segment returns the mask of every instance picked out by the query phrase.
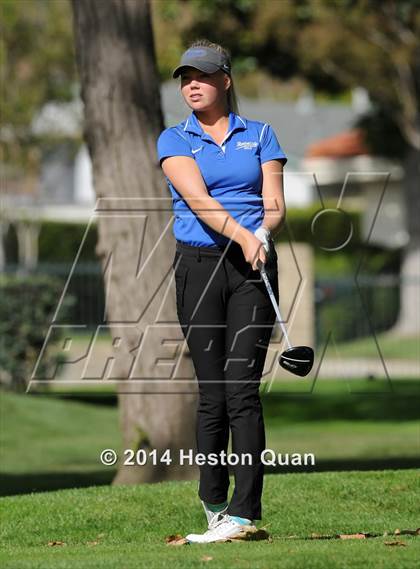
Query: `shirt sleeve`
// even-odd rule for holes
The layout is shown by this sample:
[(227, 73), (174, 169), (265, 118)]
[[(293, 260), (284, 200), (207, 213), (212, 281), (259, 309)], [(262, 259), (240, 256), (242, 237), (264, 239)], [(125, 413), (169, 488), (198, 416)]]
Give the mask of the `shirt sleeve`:
[(277, 139), (275, 132), (269, 124), (265, 124), (261, 132), (260, 143), (260, 160), (261, 164), (270, 160), (281, 159), (283, 166), (287, 163), (287, 158)]
[(194, 158), (193, 154), (192, 154), (190, 145), (186, 137), (179, 132), (176, 128), (170, 127), (172, 128), (165, 129), (160, 135), (157, 141), (157, 153), (160, 166), (164, 158), (172, 156), (188, 156)]

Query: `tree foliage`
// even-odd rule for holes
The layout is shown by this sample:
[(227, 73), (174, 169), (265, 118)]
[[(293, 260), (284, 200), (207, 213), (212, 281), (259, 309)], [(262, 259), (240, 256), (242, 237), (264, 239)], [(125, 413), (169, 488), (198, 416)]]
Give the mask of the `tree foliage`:
[[(203, 36), (227, 47), (232, 52), (235, 72), (249, 72), (259, 68), (276, 77), (285, 80), (295, 77), (303, 77), (315, 90), (336, 94), (358, 86), (365, 87), (374, 103), (380, 111), (374, 111), (381, 116), (386, 115), (390, 130), (397, 130), (407, 144), (420, 148), (420, 117), (419, 112), (420, 90), (420, 2), (416, 0), (298, 0), (187, 0), (169, 0), (154, 3), (155, 21), (157, 25), (157, 51), (160, 58), (162, 75), (167, 77), (178, 61), (183, 49), (194, 39)], [(162, 36), (171, 37), (171, 30), (173, 39), (165, 43)]]
[[(420, 147), (419, 101), (420, 97), (420, 1), (415, 0), (238, 0), (165, 0), (151, 2), (158, 65), (161, 81), (169, 78), (185, 47), (193, 40), (204, 36), (227, 47), (232, 52), (235, 74), (241, 75), (251, 74), (259, 69), (278, 79), (302, 78), (316, 90), (335, 95), (357, 86), (364, 86), (377, 107), (369, 122), (373, 129), (372, 142), (379, 141), (378, 152), (387, 153), (382, 137), (375, 134), (382, 129), (381, 122), (384, 116), (387, 125), (383, 132), (395, 132), (408, 144)], [(0, 44), (2, 99), (2, 121), (1, 138), (4, 161), (15, 161), (22, 153), (28, 158), (37, 158), (29, 127), (35, 112), (48, 100), (69, 100), (74, 96), (76, 81), (71, 12), (68, 0), (3, 0), (1, 6), (1, 35)], [(398, 141), (397, 147), (402, 151), (403, 147)]]
[(2, 147), (2, 161), (22, 165), (27, 168), (38, 163), (37, 142), (31, 132), (31, 122), (36, 112), (48, 101), (69, 101), (74, 97), (76, 85), (76, 71), (74, 53), (71, 12), (67, 0), (2, 0), (0, 7), (1, 12), (0, 25), (0, 42), (1, 122), (0, 139)]

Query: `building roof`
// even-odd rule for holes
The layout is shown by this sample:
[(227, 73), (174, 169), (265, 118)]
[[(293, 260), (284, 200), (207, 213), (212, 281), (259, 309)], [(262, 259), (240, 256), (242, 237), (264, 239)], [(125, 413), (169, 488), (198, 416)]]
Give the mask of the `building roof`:
[(323, 157), (324, 158), (340, 158), (371, 154), (365, 142), (362, 129), (354, 128), (337, 134), (324, 138), (313, 143), (308, 146), (305, 153), (305, 158)]

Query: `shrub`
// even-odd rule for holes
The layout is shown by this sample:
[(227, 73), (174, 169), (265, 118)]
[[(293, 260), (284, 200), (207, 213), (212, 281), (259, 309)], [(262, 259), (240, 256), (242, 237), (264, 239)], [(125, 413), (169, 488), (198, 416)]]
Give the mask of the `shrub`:
[[(10, 275), (2, 274), (0, 278), (0, 384), (14, 391), (24, 391), (27, 387), (29, 380), (41, 351), (59, 297), (63, 288), (63, 284), (60, 279), (39, 275)], [(47, 352), (43, 354), (42, 365), (39, 369), (43, 376), (65, 360), (51, 353), (51, 346), (49, 342)], [(61, 316), (67, 311), (74, 300), (70, 297), (64, 300)], [(53, 337), (58, 341), (59, 333)]]
[[(68, 262), (72, 263), (81, 246), (83, 237), (86, 231), (87, 223), (74, 223), (62, 222), (44, 221), (42, 224), (39, 237), (39, 260), (42, 262)], [(97, 228), (95, 223), (91, 223), (78, 261), (99, 261), (95, 253), (95, 248), (97, 240)]]

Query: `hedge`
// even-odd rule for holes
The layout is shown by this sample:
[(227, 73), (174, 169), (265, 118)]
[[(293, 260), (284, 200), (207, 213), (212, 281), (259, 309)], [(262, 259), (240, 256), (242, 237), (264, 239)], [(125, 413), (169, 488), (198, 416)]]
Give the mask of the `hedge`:
[[(17, 391), (22, 391), (26, 389), (40, 353), (63, 287), (63, 282), (55, 277), (40, 275), (13, 275), (1, 274), (0, 279), (0, 384), (4, 387)], [(58, 364), (64, 361), (62, 357), (58, 357), (50, 352), (54, 344), (49, 343), (47, 349), (42, 358), (42, 364), (38, 369), (43, 378)], [(61, 307), (60, 316), (63, 317), (75, 300), (68, 296)], [(54, 334), (55, 343), (60, 339), (59, 334)]]

